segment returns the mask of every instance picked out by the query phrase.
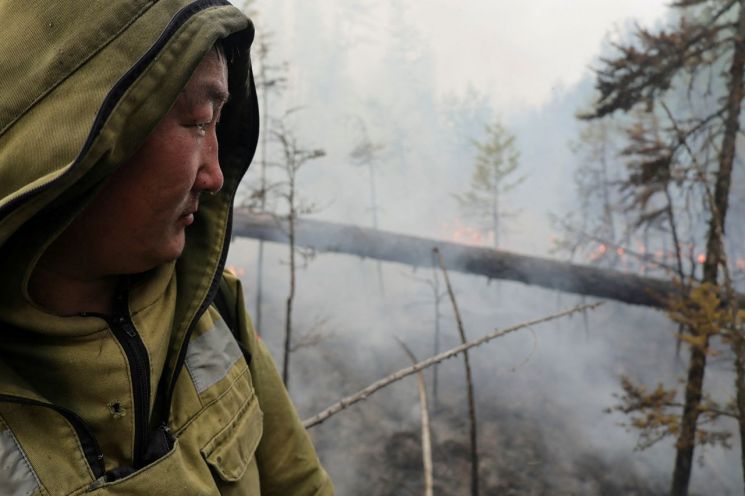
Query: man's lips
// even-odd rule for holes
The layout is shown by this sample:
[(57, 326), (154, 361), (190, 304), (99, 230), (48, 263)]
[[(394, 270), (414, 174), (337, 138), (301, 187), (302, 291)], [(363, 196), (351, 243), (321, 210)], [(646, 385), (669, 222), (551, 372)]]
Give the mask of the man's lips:
[(196, 200), (192, 203), (188, 204), (186, 208), (183, 211), (182, 216), (186, 216), (195, 214), (199, 208), (199, 204)]
[(198, 209), (198, 205), (193, 205), (186, 209), (178, 219), (185, 221), (186, 225), (190, 225), (194, 220), (194, 215)]
[(194, 217), (193, 213), (188, 213), (179, 217), (179, 223), (181, 223), (186, 226), (187, 226), (191, 225), (194, 221)]

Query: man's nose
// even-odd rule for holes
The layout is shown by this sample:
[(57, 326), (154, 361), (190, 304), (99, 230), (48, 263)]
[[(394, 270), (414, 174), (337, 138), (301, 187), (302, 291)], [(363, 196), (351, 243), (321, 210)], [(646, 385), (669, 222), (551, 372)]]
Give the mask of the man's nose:
[(223, 187), (224, 178), (219, 161), (219, 153), (217, 136), (214, 127), (208, 132), (208, 138), (202, 149), (202, 154), (200, 166), (195, 183), (195, 188), (200, 191), (218, 192)]

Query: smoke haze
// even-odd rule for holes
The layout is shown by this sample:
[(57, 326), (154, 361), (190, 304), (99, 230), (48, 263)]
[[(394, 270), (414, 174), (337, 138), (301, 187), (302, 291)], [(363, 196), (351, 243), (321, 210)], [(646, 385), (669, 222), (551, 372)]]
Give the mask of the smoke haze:
[[(369, 168), (354, 165), (349, 154), (364, 137), (382, 147), (374, 162), (379, 228), (414, 235), (487, 245), (489, 240), (476, 238), (452, 196), (468, 189), (475, 153), (472, 141), (484, 139), (484, 125), (499, 119), (515, 137), (525, 182), (506, 198), (517, 216), (507, 221), (503, 248), (532, 255), (549, 255), (555, 233), (548, 214), (564, 215), (578, 205), (573, 179), (577, 160), (567, 145), (580, 131), (574, 115), (592, 101), (592, 76), (589, 67), (611, 38), (634, 18), (647, 25), (663, 21), (665, 1), (484, 2), (329, 0), (310, 2), (257, 0), (251, 5), (258, 34), (270, 41), (269, 61), (278, 66), (287, 62), (286, 90), (269, 94), (268, 114), (286, 121), (306, 148), (324, 148), (327, 156), (303, 166), (298, 177), (300, 195), (319, 207), (313, 218), (370, 226), (372, 222)], [(686, 361), (675, 354), (675, 325), (659, 311), (609, 302), (592, 313), (518, 332), (471, 352), (480, 427), (481, 468), (485, 494), (666, 494), (674, 458), (673, 442), (664, 441), (643, 452), (635, 451), (637, 435), (618, 424), (629, 419), (603, 411), (617, 403), (622, 373), (653, 388), (659, 381), (674, 384), (686, 371)], [(300, 269), (294, 318), (297, 336), (320, 333), (320, 342), (293, 352), (290, 391), (304, 419), (343, 397), (410, 363), (393, 337), (404, 339), (420, 359), (433, 354), (435, 315), (431, 271), (384, 263), (380, 279), (377, 262), (343, 255), (316, 254)], [(422, 488), (417, 383), (412, 376), (311, 430), (321, 457), (341, 494), (418, 494)], [(581, 303), (580, 297), (507, 282), (451, 273), (469, 338)], [(438, 403), (433, 402), (433, 371), (427, 373), (430, 400), (434, 409), (435, 482), (441, 494), (468, 494), (466, 400), (461, 358), (454, 358), (439, 367)], [(261, 333), (281, 366), (285, 300), (288, 289), (288, 246), (266, 243)], [(739, 469), (739, 448), (707, 448), (701, 464), (693, 468), (693, 494), (742, 494), (743, 486)], [(241, 269), (250, 312), (255, 313), (257, 241), (236, 238), (227, 264)], [(722, 401), (730, 394), (733, 374), (724, 358), (707, 370), (707, 391)], [(446, 297), (440, 301), (441, 350), (460, 344), (450, 304)], [(257, 158), (249, 171), (246, 186), (256, 185), (261, 167)], [(276, 144), (269, 143), (268, 156), (277, 157)], [(269, 206), (284, 213), (281, 201), (272, 201)], [(279, 171), (269, 168), (269, 179), (278, 179)]]

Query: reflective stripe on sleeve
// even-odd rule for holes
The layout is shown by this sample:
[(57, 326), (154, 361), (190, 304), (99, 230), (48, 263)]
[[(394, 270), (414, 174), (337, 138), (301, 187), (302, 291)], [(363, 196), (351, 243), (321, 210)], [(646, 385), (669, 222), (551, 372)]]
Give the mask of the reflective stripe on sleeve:
[(186, 365), (197, 391), (201, 393), (225, 377), (230, 369), (241, 358), (242, 353), (230, 330), (223, 320), (217, 320), (213, 328), (191, 340), (188, 346), (186, 358)]
[(30, 496), (40, 488), (39, 480), (27, 458), (12, 432), (8, 429), (0, 431), (0, 487), (3, 495), (14, 496)]

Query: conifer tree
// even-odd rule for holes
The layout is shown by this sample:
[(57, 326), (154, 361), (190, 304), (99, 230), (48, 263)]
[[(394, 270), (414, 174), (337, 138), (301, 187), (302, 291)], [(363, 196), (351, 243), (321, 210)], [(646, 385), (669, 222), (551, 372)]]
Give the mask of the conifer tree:
[(471, 177), (470, 190), (455, 196), (463, 213), (477, 222), (479, 228), (491, 233), (494, 248), (500, 247), (500, 234), (504, 229), (501, 222), (505, 218), (514, 216), (517, 212), (505, 208), (504, 196), (524, 181), (525, 177), (515, 177), (519, 166), (519, 154), (515, 145), (515, 138), (498, 121), (486, 127), (487, 135), (483, 142), (473, 141), (477, 153), (474, 170)]
[[(624, 383), (627, 411), (647, 411), (646, 419), (664, 419), (668, 424), (657, 424), (661, 432), (676, 435), (676, 456), (671, 487), (671, 495), (687, 495), (695, 445), (714, 439), (698, 426), (714, 409), (729, 414), (731, 410), (712, 407), (703, 390), (707, 358), (711, 353), (712, 339), (720, 337), (734, 348), (737, 379), (735, 383), (740, 427), (741, 447), (745, 448), (745, 373), (742, 367), (742, 335), (737, 309), (732, 310), (729, 321), (717, 320), (716, 331), (695, 313), (710, 315), (714, 310), (710, 302), (732, 302), (724, 245), (733, 169), (743, 96), (743, 73), (745, 69), (745, 0), (679, 0), (671, 3), (677, 18), (669, 27), (654, 32), (641, 27), (635, 28), (633, 40), (616, 46), (617, 54), (603, 60), (597, 74), (598, 99), (593, 110), (583, 117), (593, 119), (640, 110), (647, 114), (647, 123), (637, 122), (629, 128), (629, 146), (626, 151), (630, 168), (626, 187), (633, 206), (639, 213), (639, 226), (665, 217), (674, 226), (675, 191), (682, 198), (695, 199), (704, 221), (691, 229), (704, 251), (701, 256), (702, 274), (691, 273), (688, 281), (680, 281), (687, 296), (685, 303), (671, 302), (671, 315), (686, 328), (684, 339), (691, 347), (681, 414), (677, 417), (653, 415), (660, 405), (674, 406), (669, 391), (662, 389), (646, 394), (638, 387)], [(682, 267), (683, 251), (679, 238), (675, 247)], [(690, 213), (693, 203), (680, 202), (685, 208), (678, 213)], [(649, 427), (654, 425), (643, 421), (638, 426)], [(660, 125), (647, 125), (656, 120)]]

